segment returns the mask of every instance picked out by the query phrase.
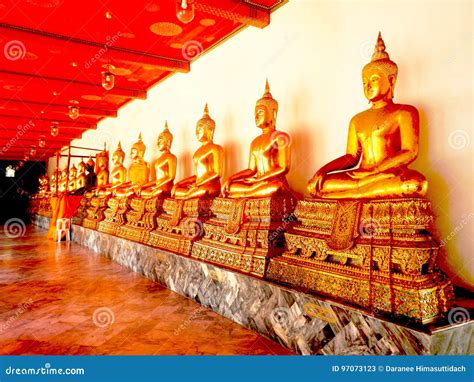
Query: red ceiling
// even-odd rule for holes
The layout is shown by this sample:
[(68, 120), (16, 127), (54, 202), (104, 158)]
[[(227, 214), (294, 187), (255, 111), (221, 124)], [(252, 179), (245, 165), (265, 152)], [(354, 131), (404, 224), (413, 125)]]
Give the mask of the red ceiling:
[[(263, 27), (269, 24), (271, 12), (288, 0), (194, 0), (195, 16), (192, 22), (184, 24), (176, 18), (176, 0), (99, 1), (95, 0), (68, 1), (64, 0), (0, 0), (0, 159), (22, 159), (32, 146), (36, 146), (41, 135), (46, 137), (46, 148), (37, 148), (36, 159), (45, 159), (73, 139), (80, 137), (85, 130), (96, 127), (97, 123), (105, 117), (116, 117), (118, 109), (132, 99), (145, 99), (147, 90), (173, 72), (189, 72), (196, 53), (208, 50), (244, 26)], [(109, 62), (116, 67), (116, 83), (112, 90), (106, 91), (101, 85), (101, 66)], [(74, 121), (68, 117), (68, 109), (71, 100), (79, 101), (80, 117)], [(50, 125), (56, 122), (60, 125), (60, 134), (56, 137), (50, 136)]]

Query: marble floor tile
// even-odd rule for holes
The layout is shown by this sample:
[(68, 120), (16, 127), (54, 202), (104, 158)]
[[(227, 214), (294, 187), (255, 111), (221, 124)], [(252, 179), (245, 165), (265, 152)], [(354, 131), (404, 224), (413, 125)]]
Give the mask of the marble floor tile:
[(56, 243), (44, 239), (45, 230), (29, 227), (22, 238), (7, 238), (0, 229), (0, 294), (2, 298), (0, 305), (0, 354), (97, 355), (221, 355), (244, 354), (253, 355), (292, 354), (291, 352), (270, 340), (229, 320), (189, 299), (177, 294), (134, 272), (75, 243)]

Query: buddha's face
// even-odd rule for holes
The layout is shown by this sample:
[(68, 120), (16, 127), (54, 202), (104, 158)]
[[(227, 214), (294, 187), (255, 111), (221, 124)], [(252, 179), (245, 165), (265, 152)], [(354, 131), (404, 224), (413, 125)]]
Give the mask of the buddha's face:
[(82, 163), (79, 163), (77, 171), (77, 175), (79, 175), (84, 174), (86, 169), (85, 168), (85, 163), (81, 162)]
[(206, 125), (202, 123), (198, 123), (196, 126), (196, 137), (199, 142), (203, 142), (208, 141), (210, 136), (209, 127)]
[(257, 105), (255, 109), (255, 118), (256, 126), (260, 128), (264, 128), (270, 125), (271, 125), (273, 119), (270, 112), (268, 110), (265, 106), (261, 105)]
[(157, 142), (157, 146), (160, 151), (165, 151), (169, 149), (169, 144), (167, 140), (164, 136), (165, 135), (160, 134), (158, 137)]
[(71, 168), (70, 173), (70, 177), (72, 178), (76, 177), (77, 171), (77, 169), (75, 168)]
[(124, 158), (124, 156), (120, 154), (116, 153), (114, 153), (112, 157), (112, 162), (115, 166), (119, 166), (123, 164)]
[(133, 161), (134, 158), (135, 159), (139, 158), (139, 152), (136, 148), (132, 148), (131, 150), (131, 154), (130, 155)]
[(107, 159), (103, 157), (101, 157), (100, 159), (99, 157), (98, 164), (98, 168), (103, 171), (107, 168)]
[(366, 97), (369, 101), (374, 102), (385, 99), (387, 99), (394, 80), (394, 76), (388, 76), (380, 70), (376, 68), (372, 68), (363, 71), (363, 79), (364, 93)]

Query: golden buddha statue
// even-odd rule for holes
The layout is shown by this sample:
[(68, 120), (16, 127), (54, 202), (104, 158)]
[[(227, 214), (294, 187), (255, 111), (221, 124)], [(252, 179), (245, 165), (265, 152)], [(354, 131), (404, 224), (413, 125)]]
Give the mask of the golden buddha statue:
[(123, 164), (125, 157), (125, 153), (122, 149), (119, 141), (117, 148), (112, 155), (112, 162), (113, 166), (112, 171), (108, 174), (107, 181), (108, 183), (102, 184), (102, 181), (106, 179), (103, 173), (100, 180), (98, 174), (96, 194), (100, 196), (104, 196), (109, 195), (117, 188), (121, 186), (125, 183), (126, 179), (127, 171)]
[(65, 167), (60, 173), (58, 184), (58, 192), (62, 193), (67, 191), (67, 183), (68, 171)]
[(252, 141), (248, 168), (229, 177), (222, 188), (223, 199), (218, 197), (212, 200), (210, 217), (203, 222), (203, 237), (193, 244), (191, 257), (222, 265), (263, 278), (270, 257), (280, 254), (283, 250), (283, 233), (286, 226), (284, 219), (293, 212), (295, 201), (289, 188), (286, 177), (290, 167), (290, 135), (275, 129), (279, 103), (273, 98), (267, 80), (263, 97), (256, 102), (255, 111), (255, 124), (263, 133)]
[(143, 158), (146, 148), (145, 144), (142, 142), (141, 133), (140, 133), (138, 141), (132, 145), (131, 152), (132, 163), (128, 170), (129, 182), (118, 184), (110, 188), (113, 196), (107, 202), (108, 208), (104, 212), (105, 220), (100, 222), (98, 226), (98, 230), (105, 233), (116, 235), (119, 228), (126, 223), (127, 219), (126, 217), (129, 211), (132, 199), (130, 197), (138, 192), (140, 187), (148, 182), (149, 174), (149, 167), (147, 162)]
[(130, 154), (132, 162), (128, 170), (128, 175), (129, 181), (123, 184), (114, 191), (114, 194), (119, 197), (128, 197), (136, 193), (139, 187), (147, 183), (149, 178), (149, 172), (150, 172), (148, 164), (143, 158), (146, 150), (146, 147), (142, 140), (141, 133), (139, 135), (138, 141), (132, 145)]
[(73, 164), (69, 170), (68, 183), (67, 191), (70, 192), (74, 192), (76, 189), (76, 181), (77, 169), (74, 164)]
[(228, 178), (222, 189), (223, 196), (229, 198), (250, 198), (267, 197), (280, 192), (289, 191), (286, 175), (290, 167), (290, 136), (283, 132), (276, 130), (276, 119), (278, 111), (278, 102), (271, 96), (269, 85), (267, 80), (263, 97), (257, 101), (255, 109), (255, 120), (257, 127), (262, 130), (262, 134), (252, 141), (250, 151), (249, 168), (235, 174)]
[(313, 198), (298, 201), (294, 215), (296, 220), (285, 233), (285, 252), (280, 256), (272, 258), (266, 273), (268, 279), (325, 295), (381, 314), (404, 316), (424, 324), (432, 322), (450, 309), (453, 293), (451, 283), (437, 267), (436, 260), (440, 247), (432, 235), (434, 218), (429, 201), (422, 197), (426, 193), (427, 183), (423, 175), (406, 167), (418, 157), (418, 112), (413, 106), (394, 104), (393, 99), (397, 68), (386, 52), (384, 42), (379, 34), (371, 62), (362, 71), (365, 95), (372, 104), (371, 108), (353, 117), (350, 123), (347, 154), (323, 166), (310, 181), (308, 188)]
[(157, 145), (160, 152), (161, 153), (154, 165), (156, 175), (156, 179), (139, 187), (137, 194), (143, 198), (148, 198), (165, 196), (169, 196), (173, 187), (173, 183), (175, 178), (177, 165), (177, 159), (175, 155), (170, 152), (170, 150), (173, 140), (173, 136), (169, 130), (167, 122), (166, 121), (164, 129), (159, 135), (157, 141)]
[(373, 106), (369, 109), (354, 116), (350, 122), (346, 154), (328, 163), (317, 172), (308, 184), (309, 193), (315, 197), (338, 199), (380, 198), (425, 196), (427, 189), (427, 182), (424, 176), (418, 172), (406, 167), (418, 157), (419, 118), (417, 109), (413, 106), (393, 103), (393, 98), (398, 69), (396, 64), (390, 59), (380, 34), (370, 63), (363, 68), (362, 75), (365, 96)]
[(81, 159), (81, 160), (78, 164), (76, 178), (76, 190), (83, 189), (86, 185), (86, 166), (85, 162)]
[(187, 199), (219, 196), (221, 186), (220, 179), (222, 175), (223, 169), (224, 152), (221, 146), (213, 143), (213, 136), (215, 128), (215, 122), (209, 115), (208, 105), (206, 103), (203, 116), (197, 123), (196, 128), (196, 138), (201, 143), (201, 147), (193, 154), (194, 175), (180, 181), (173, 187), (172, 196), (177, 199)]
[(157, 228), (144, 238), (149, 245), (187, 255), (191, 253), (192, 243), (203, 235), (202, 223), (208, 220), (212, 213), (210, 209), (213, 199), (219, 195), (221, 186), (220, 179), (222, 175), (224, 154), (222, 147), (212, 142), (215, 128), (215, 122), (209, 115), (208, 105), (206, 103), (204, 113), (197, 123), (195, 131), (197, 140), (202, 144), (193, 155), (194, 175), (177, 182), (171, 192), (172, 198), (166, 199), (163, 203), (163, 213), (155, 219)]
[(156, 176), (155, 180), (146, 183), (136, 188), (136, 196), (131, 198), (129, 209), (126, 214), (127, 223), (119, 228), (116, 233), (117, 236), (140, 242), (147, 242), (150, 231), (156, 227), (155, 220), (157, 216), (161, 213), (163, 202), (165, 197), (170, 196), (176, 172), (177, 162), (177, 157), (170, 152), (173, 137), (168, 128), (167, 121), (163, 130), (159, 135), (157, 141), (158, 148), (161, 153), (159, 157), (154, 164)]
[(51, 175), (50, 178), (50, 193), (51, 195), (55, 195), (57, 191), (57, 183), (56, 181), (58, 174), (56, 169)]
[(109, 156), (108, 151), (105, 150), (97, 154), (96, 159), (96, 186), (99, 187), (103, 186), (108, 184), (109, 180), (109, 173), (108, 168)]

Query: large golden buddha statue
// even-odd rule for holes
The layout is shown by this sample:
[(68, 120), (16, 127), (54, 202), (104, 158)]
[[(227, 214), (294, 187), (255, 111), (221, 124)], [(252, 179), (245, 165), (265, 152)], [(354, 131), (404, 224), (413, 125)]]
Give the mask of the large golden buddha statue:
[(59, 193), (63, 193), (67, 191), (67, 187), (68, 183), (67, 179), (68, 177), (68, 171), (65, 167), (61, 172), (60, 170), (60, 174), (58, 182), (58, 191)]
[(180, 181), (173, 187), (172, 196), (177, 199), (187, 199), (219, 196), (221, 187), (220, 179), (222, 175), (223, 169), (224, 152), (221, 146), (213, 143), (213, 138), (215, 127), (215, 122), (209, 115), (208, 105), (206, 103), (203, 116), (197, 123), (196, 128), (196, 138), (201, 143), (201, 147), (193, 154), (194, 175)]
[(69, 170), (68, 182), (68, 186), (67, 188), (68, 192), (74, 192), (76, 189), (76, 181), (77, 169), (74, 164), (73, 164)]
[(193, 242), (203, 235), (202, 225), (211, 215), (210, 208), (213, 198), (219, 195), (221, 187), (220, 179), (222, 175), (224, 155), (222, 147), (212, 142), (216, 124), (209, 114), (208, 104), (205, 104), (204, 113), (197, 123), (195, 131), (197, 139), (201, 144), (193, 156), (193, 175), (182, 180), (175, 184), (172, 190), (172, 198), (166, 199), (163, 203), (163, 213), (156, 218), (156, 230), (152, 231), (146, 239), (149, 245), (164, 249), (168, 249), (186, 255), (190, 254)]
[(173, 187), (173, 183), (175, 178), (177, 165), (177, 157), (170, 151), (173, 140), (173, 136), (169, 130), (167, 122), (166, 121), (164, 129), (159, 135), (157, 141), (157, 145), (160, 152), (160, 157), (154, 162), (155, 174), (155, 180), (139, 187), (138, 195), (143, 198), (147, 198), (169, 196)]
[(54, 170), (50, 177), (50, 185), (49, 187), (50, 191), (50, 195), (52, 196), (56, 195), (57, 191), (57, 179), (59, 176), (59, 174), (57, 170)]
[[(101, 176), (97, 178), (97, 183), (96, 194), (100, 196), (105, 196), (109, 195), (117, 188), (121, 186), (126, 182), (127, 170), (123, 165), (125, 158), (125, 153), (122, 149), (119, 141), (117, 148), (112, 155), (112, 161), (113, 167), (110, 173), (108, 171), (108, 162), (107, 165), (107, 177), (105, 171), (102, 172)], [(104, 179), (107, 178), (106, 183), (101, 183), (106, 180)], [(105, 162), (105, 158), (103, 161)]]
[(212, 216), (204, 222), (204, 237), (193, 245), (192, 257), (226, 266), (247, 273), (262, 277), (268, 264), (268, 259), (283, 251), (283, 233), (286, 226), (285, 220), (293, 211), (295, 203), (286, 179), (290, 166), (290, 135), (275, 129), (279, 103), (273, 98), (267, 80), (263, 97), (255, 103), (255, 123), (262, 133), (251, 142), (248, 168), (229, 177), (222, 187), (223, 198), (214, 198), (211, 207)]
[[(109, 160), (108, 151), (105, 150), (97, 154), (96, 183), (96, 188), (86, 193), (86, 197), (89, 201), (84, 201), (86, 210), (84, 218), (81, 223), (85, 228), (97, 229), (97, 224), (105, 218), (105, 211), (107, 210), (109, 199), (115, 189), (121, 186), (126, 180), (126, 168), (122, 165), (125, 158), (125, 152), (123, 151), (119, 142), (117, 148), (112, 155), (112, 162), (114, 166), (109, 175), (108, 162)], [(118, 203), (114, 201), (109, 212), (112, 217), (118, 208)]]
[(130, 154), (132, 162), (128, 170), (128, 175), (129, 181), (123, 184), (114, 191), (114, 194), (119, 197), (128, 197), (136, 193), (139, 187), (147, 183), (149, 178), (149, 172), (150, 172), (148, 163), (143, 159), (146, 149), (146, 147), (142, 140), (141, 133), (139, 135), (138, 141), (132, 145)]
[(265, 197), (270, 196), (281, 191), (289, 191), (288, 183), (285, 177), (289, 170), (290, 166), (290, 138), (288, 134), (276, 130), (276, 121), (278, 110), (278, 102), (271, 96), (269, 85), (267, 80), (263, 97), (257, 101), (255, 109), (255, 120), (257, 127), (262, 130), (262, 134), (252, 141), (250, 149), (249, 166), (248, 168), (229, 177), (222, 188), (222, 193), (224, 197), (231, 198), (246, 198)]
[(86, 186), (86, 165), (82, 159), (81, 160), (78, 164), (76, 178), (76, 190), (80, 190), (85, 188)]
[(145, 153), (146, 147), (142, 140), (140, 132), (138, 141), (132, 145), (130, 154), (132, 162), (128, 170), (128, 175), (129, 181), (112, 187), (112, 197), (107, 202), (108, 207), (104, 214), (106, 218), (98, 224), (99, 231), (115, 235), (119, 227), (126, 223), (126, 217), (131, 205), (132, 200), (131, 196), (135, 196), (142, 186), (148, 182), (149, 174), (149, 167), (147, 162), (143, 158)]
[(417, 109), (413, 106), (393, 103), (393, 99), (398, 70), (397, 65), (390, 59), (381, 36), (379, 34), (372, 61), (363, 68), (362, 75), (365, 96), (373, 106), (369, 109), (354, 116), (350, 122), (346, 154), (328, 163), (317, 172), (309, 183), (308, 190), (312, 196), (335, 199), (348, 199), (425, 196), (427, 189), (427, 182), (424, 176), (418, 172), (406, 167), (418, 157), (419, 118)]
[(121, 237), (140, 242), (144, 242), (148, 240), (150, 231), (156, 228), (155, 218), (162, 212), (163, 199), (170, 196), (176, 174), (177, 160), (176, 156), (170, 152), (173, 137), (165, 121), (165, 129), (158, 135), (157, 144), (160, 154), (154, 165), (156, 175), (155, 180), (144, 184), (140, 186), (136, 189), (136, 196), (131, 198), (129, 211), (126, 214), (127, 223), (119, 228), (116, 234)]
[(428, 184), (423, 175), (406, 167), (417, 158), (419, 128), (418, 111), (412, 106), (393, 103), (394, 88), (397, 74), (397, 65), (389, 59), (383, 40), (379, 34), (372, 59), (363, 69), (364, 92), (372, 105), (370, 109), (358, 114), (351, 120), (346, 154), (322, 167), (309, 182), (309, 191), (314, 198), (298, 201), (295, 211), (296, 221), (285, 234), (286, 249), (283, 255), (271, 259), (266, 275), (269, 279), (303, 288), (354, 304), (376, 313), (403, 316), (422, 323), (432, 322), (449, 310), (453, 293), (451, 284), (437, 266), (436, 260), (440, 246), (433, 238), (433, 215), (429, 201), (424, 198)]

